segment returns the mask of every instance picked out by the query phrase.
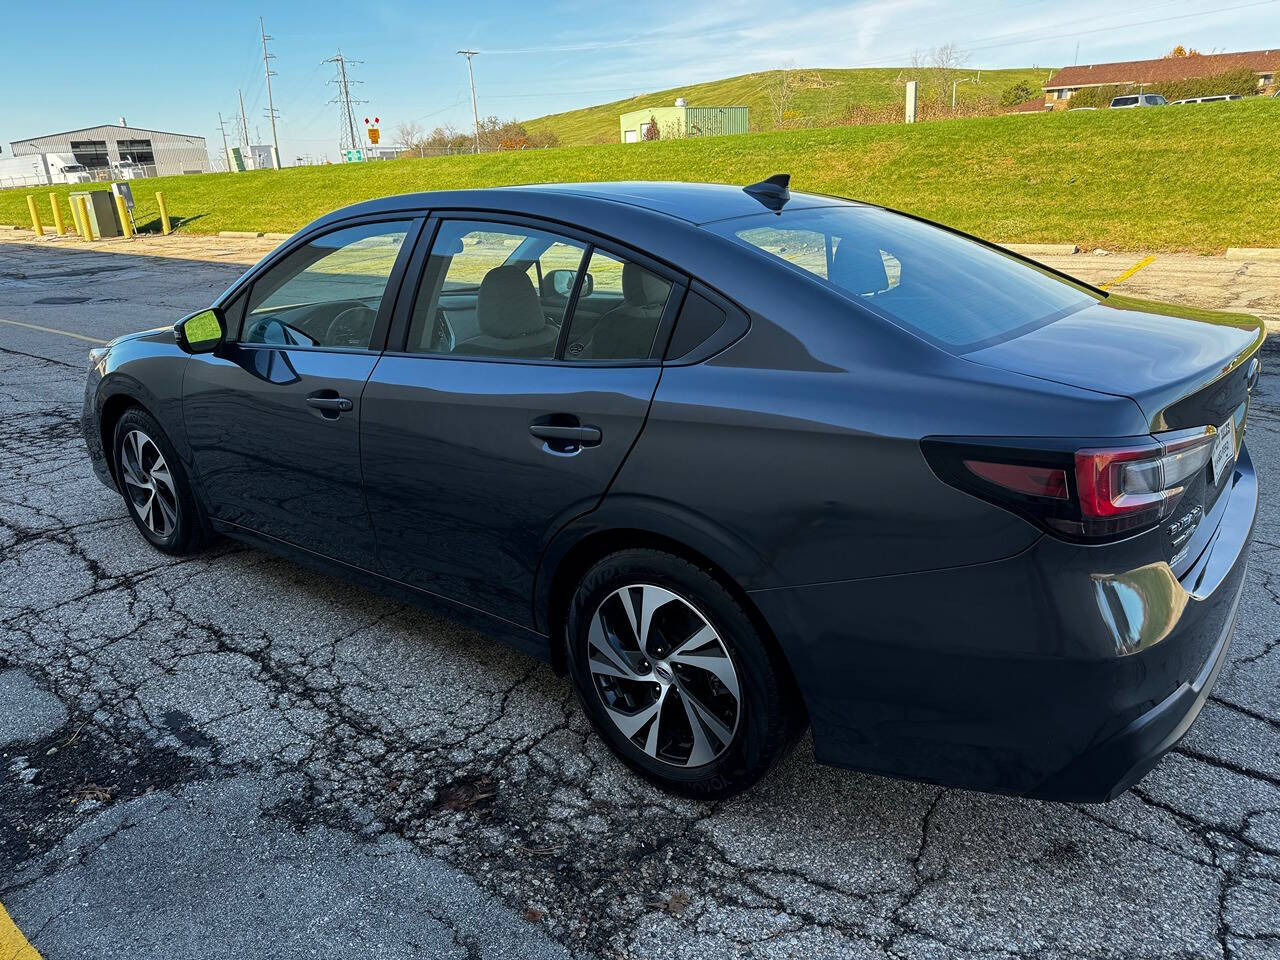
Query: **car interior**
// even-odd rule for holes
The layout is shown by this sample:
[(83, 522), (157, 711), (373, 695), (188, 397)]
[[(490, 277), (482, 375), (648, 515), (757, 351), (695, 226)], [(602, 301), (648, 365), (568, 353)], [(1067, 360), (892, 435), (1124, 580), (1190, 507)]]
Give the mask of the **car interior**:
[[(445, 223), (436, 240), (417, 296), (407, 350), (414, 353), (554, 359), (569, 305), (585, 255), (585, 248), (541, 231), (490, 224)], [(584, 361), (642, 359), (648, 357), (672, 284), (649, 270), (595, 249), (579, 286), (563, 359)], [(468, 268), (457, 265), (494, 233), (516, 230), (514, 249), (500, 261), (480, 263), (484, 269), (478, 280), (475, 261)]]

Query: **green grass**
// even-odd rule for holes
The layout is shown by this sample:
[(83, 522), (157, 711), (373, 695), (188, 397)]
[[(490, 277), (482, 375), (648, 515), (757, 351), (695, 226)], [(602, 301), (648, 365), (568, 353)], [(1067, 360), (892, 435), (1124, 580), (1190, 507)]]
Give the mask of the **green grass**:
[[(155, 224), (154, 190), (164, 190), (171, 215), (182, 219), (182, 231), (206, 233), (222, 230), (293, 231), (322, 214), (359, 200), (412, 191), (538, 182), (638, 179), (751, 182), (782, 170), (793, 174), (793, 188), (859, 198), (902, 209), (1001, 242), (1075, 242), (1088, 249), (1220, 252), (1227, 246), (1280, 246), (1280, 172), (1275, 145), (1280, 142), (1280, 100), (1258, 100), (1180, 108), (1000, 116), (925, 123), (847, 127), (647, 143), (541, 150), (132, 181), (140, 225)], [(0, 223), (27, 224), (26, 193), (35, 191), (48, 224), (48, 191), (0, 190)], [(54, 188), (65, 206), (66, 187)]]
[[(748, 106), (752, 132), (778, 129), (776, 112), (770, 102), (769, 89), (776, 84), (780, 71), (767, 71), (644, 94), (628, 99), (523, 121), (530, 132), (554, 132), (562, 145), (614, 143), (619, 140), (619, 115), (639, 108), (672, 105), (677, 97), (685, 97), (692, 106)], [(906, 77), (919, 80), (918, 101), (950, 103), (950, 85), (939, 83), (938, 72), (928, 69), (916, 71), (897, 67), (862, 69), (795, 69), (792, 74), (795, 88), (782, 126), (788, 129), (832, 126), (845, 122), (854, 108), (885, 108), (903, 105)], [(998, 100), (1004, 89), (1023, 79), (1037, 92), (1052, 71), (1044, 68), (999, 70), (968, 70), (957, 73), (957, 78), (969, 78), (956, 87), (958, 104), (969, 104), (984, 98)]]

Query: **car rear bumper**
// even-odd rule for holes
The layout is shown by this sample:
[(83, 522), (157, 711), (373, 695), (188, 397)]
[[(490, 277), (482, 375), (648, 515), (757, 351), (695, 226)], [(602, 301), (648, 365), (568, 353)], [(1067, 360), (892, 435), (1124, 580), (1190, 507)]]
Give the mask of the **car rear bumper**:
[(1106, 801), (1139, 780), (1184, 735), (1209, 695), (1230, 645), (1257, 508), (1257, 481), (1247, 449), (1243, 447), (1229, 489), (1223, 493), (1214, 534), (1194, 565), (1178, 579), (1165, 563), (1140, 563), (1142, 538), (1107, 547), (1079, 547), (1045, 537), (1014, 557), (996, 562), (906, 575), (757, 591), (751, 594), (778, 637), (804, 695), (813, 726), (818, 760), (832, 764), (960, 787), (1062, 800)]

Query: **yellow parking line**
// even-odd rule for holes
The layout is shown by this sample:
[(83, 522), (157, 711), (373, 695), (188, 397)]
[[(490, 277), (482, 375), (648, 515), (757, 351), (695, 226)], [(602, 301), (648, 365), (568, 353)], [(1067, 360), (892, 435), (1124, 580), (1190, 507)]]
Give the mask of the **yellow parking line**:
[(41, 956), (31, 945), (13, 921), (1, 903), (0, 905), (0, 960), (42, 960)]
[[(0, 323), (8, 324), (41, 332), (55, 334), (95, 344), (106, 344), (108, 341), (68, 331), (12, 320), (0, 318)], [(0, 960), (7, 960), (1, 954)]]
[(1156, 256), (1148, 256), (1110, 281), (1100, 284), (1101, 289), (1107, 289), (1126, 280), (1131, 277), (1139, 271), (1155, 261)]

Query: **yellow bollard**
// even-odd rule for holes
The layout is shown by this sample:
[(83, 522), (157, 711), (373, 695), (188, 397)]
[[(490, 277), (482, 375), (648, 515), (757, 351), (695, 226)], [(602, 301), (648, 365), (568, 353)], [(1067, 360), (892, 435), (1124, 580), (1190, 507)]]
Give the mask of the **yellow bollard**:
[(49, 194), (55, 231), (56, 235), (62, 236), (68, 233), (62, 214), (59, 201), (57, 194), (52, 192)]
[(171, 232), (171, 226), (165, 202), (164, 196), (162, 192), (156, 192), (155, 196), (158, 207), (162, 234), (168, 236)]
[(93, 236), (92, 226), (89, 216), (88, 205), (84, 196), (76, 197), (76, 205), (82, 229), (82, 235), (86, 241), (93, 241)]
[(27, 199), (33, 230), (37, 236), (43, 236), (43, 228), (35, 200), (33, 195), (27, 195)]
[(117, 194), (115, 198), (117, 209), (119, 215), (123, 237), (126, 239), (132, 239), (134, 233), (128, 209), (123, 196)]

